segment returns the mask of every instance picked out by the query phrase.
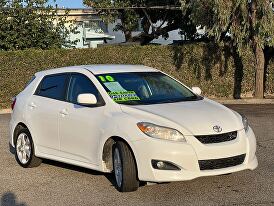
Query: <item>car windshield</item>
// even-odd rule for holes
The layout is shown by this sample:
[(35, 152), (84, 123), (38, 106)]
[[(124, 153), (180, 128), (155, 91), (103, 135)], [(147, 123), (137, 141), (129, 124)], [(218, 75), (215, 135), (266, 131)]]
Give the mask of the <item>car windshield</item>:
[(184, 101), (194, 101), (202, 99), (202, 97), (198, 96), (181, 84), (175, 80), (168, 76), (160, 72), (129, 72), (125, 73), (116, 73), (104, 74), (96, 75), (96, 77), (104, 87), (110, 97), (116, 102), (120, 104), (138, 105), (143, 104), (151, 104), (170, 103)]

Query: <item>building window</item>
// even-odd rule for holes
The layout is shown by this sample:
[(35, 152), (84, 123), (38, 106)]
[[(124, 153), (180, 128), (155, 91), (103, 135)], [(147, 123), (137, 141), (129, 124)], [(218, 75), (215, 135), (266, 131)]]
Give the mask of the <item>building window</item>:
[(84, 27), (87, 31), (91, 31), (92, 33), (92, 31), (96, 33), (106, 33), (107, 31), (106, 32), (107, 28), (106, 25), (102, 22), (104, 21), (98, 20), (92, 20), (90, 21), (84, 21), (83, 23)]

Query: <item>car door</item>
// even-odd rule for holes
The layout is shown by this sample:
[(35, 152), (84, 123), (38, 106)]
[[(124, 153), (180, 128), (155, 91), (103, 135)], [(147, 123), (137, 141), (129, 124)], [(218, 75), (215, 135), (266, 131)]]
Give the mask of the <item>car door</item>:
[[(63, 105), (62, 112), (64, 113), (59, 115), (59, 126), (61, 146), (61, 152), (63, 157), (74, 160), (91, 164), (98, 165), (98, 153), (100, 138), (102, 134), (105, 116), (104, 115), (104, 109), (105, 109), (103, 100), (95, 86), (89, 78), (83, 74), (75, 73), (70, 76), (69, 86), (66, 99), (67, 99), (67, 103)], [(78, 105), (77, 100), (78, 94), (89, 93), (94, 94), (97, 98), (98, 102), (96, 105), (90, 106)]]
[(49, 75), (44, 77), (40, 83), (34, 95), (28, 100), (26, 117), (27, 117), (28, 124), (31, 130), (34, 141), (36, 146), (39, 153), (54, 155), (58, 155), (60, 147), (60, 142), (58, 136), (58, 115), (62, 105), (62, 101), (64, 101), (65, 97), (66, 84), (68, 79), (68, 74), (55, 74), (53, 75)]

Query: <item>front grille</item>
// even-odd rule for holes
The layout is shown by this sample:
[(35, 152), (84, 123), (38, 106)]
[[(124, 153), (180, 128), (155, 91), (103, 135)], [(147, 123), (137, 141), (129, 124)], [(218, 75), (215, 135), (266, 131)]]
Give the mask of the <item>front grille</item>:
[(236, 166), (242, 164), (244, 161), (246, 155), (244, 154), (241, 155), (227, 158), (218, 159), (202, 160), (197, 161), (199, 162), (200, 171), (201, 170), (206, 170), (219, 169)]
[(233, 131), (233, 132), (226, 133), (213, 135), (205, 135), (195, 136), (200, 142), (204, 144), (219, 143), (224, 142), (231, 141), (237, 138), (237, 131)]

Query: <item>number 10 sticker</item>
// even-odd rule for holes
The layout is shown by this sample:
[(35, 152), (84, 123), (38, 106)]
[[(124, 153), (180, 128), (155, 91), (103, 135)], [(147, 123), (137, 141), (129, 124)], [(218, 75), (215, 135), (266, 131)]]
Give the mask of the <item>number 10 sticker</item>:
[(97, 76), (99, 77), (101, 82), (108, 82), (106, 81), (110, 82), (114, 82), (115, 81), (113, 77), (109, 75), (103, 76), (99, 75), (101, 76)]

